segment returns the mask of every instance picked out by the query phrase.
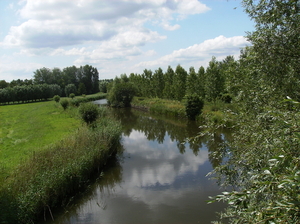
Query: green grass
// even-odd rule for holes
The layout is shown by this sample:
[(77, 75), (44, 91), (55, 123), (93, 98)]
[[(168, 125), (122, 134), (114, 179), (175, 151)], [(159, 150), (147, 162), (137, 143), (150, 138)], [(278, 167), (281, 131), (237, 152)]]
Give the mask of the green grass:
[(50, 214), (52, 209), (58, 206), (66, 206), (72, 197), (87, 186), (93, 173), (102, 169), (110, 157), (115, 155), (120, 148), (119, 143), (121, 135), (121, 125), (106, 112), (107, 108), (99, 108), (101, 117), (91, 128), (80, 120), (77, 107), (70, 107), (64, 111), (60, 104), (53, 101), (35, 103), (1, 106), (0, 110), (1, 122), (0, 136), (2, 144), (0, 158), (1, 164), (0, 189), (0, 223), (33, 223), (41, 218), (46, 209)]
[(76, 113), (71, 110), (76, 110), (73, 108), (69, 108), (67, 112), (62, 109), (61, 105), (52, 101), (47, 101), (45, 102), (39, 102), (35, 103), (0, 106), (0, 115), (1, 119), (0, 134), (0, 142), (1, 146), (0, 151), (0, 181), (2, 182), (3, 178), (7, 177), (20, 163), (26, 161), (35, 152), (43, 150), (47, 146), (56, 143), (71, 133), (81, 124), (80, 120), (76, 118)]
[[(205, 102), (202, 112), (196, 119), (196, 120), (209, 124), (207, 123), (222, 125), (225, 127), (230, 128), (233, 126), (234, 120), (234, 113), (237, 113), (238, 110), (236, 105), (233, 103), (226, 103), (220, 100), (215, 102)], [(132, 103), (133, 107), (139, 108), (150, 111), (152, 113), (170, 115), (175, 117), (186, 118), (185, 108), (185, 104), (184, 100), (180, 101), (155, 98), (138, 97), (134, 97)]]
[(185, 107), (184, 103), (180, 102), (181, 101), (163, 99), (157, 98), (134, 97), (132, 102), (131, 104), (135, 107), (144, 108), (148, 110), (153, 113), (156, 113), (168, 115), (176, 117), (182, 117), (182, 118), (186, 117), (185, 112)]

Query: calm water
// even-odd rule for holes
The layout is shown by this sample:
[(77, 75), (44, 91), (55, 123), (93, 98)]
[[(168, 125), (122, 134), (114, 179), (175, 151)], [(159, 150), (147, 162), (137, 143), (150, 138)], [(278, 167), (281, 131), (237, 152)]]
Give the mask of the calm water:
[[(211, 162), (216, 163), (209, 155), (214, 149), (214, 143), (201, 139), (196, 142), (184, 141), (188, 138), (193, 137), (200, 131), (195, 123), (151, 116), (147, 113), (130, 109), (117, 109), (112, 112), (122, 122), (123, 130), (122, 144), (124, 148), (123, 155), (117, 160), (111, 161), (103, 173), (82, 197), (66, 210), (55, 215), (55, 223), (88, 224), (101, 223), (105, 224), (114, 223), (126, 224), (143, 223), (209, 223), (217, 219), (216, 212), (221, 211), (225, 205), (217, 203), (207, 205), (208, 196), (216, 195), (221, 191), (214, 181), (207, 179), (206, 174), (212, 170)], [(226, 135), (222, 134), (215, 134), (216, 141), (221, 143)]]

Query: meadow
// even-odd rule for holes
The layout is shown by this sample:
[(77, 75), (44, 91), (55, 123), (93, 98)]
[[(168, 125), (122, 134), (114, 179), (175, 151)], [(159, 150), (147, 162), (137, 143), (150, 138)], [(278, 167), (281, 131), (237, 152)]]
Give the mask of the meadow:
[(99, 118), (92, 127), (80, 120), (77, 107), (69, 106), (65, 111), (60, 104), (52, 101), (34, 103), (0, 106), (1, 123), (1, 152), (0, 156), (1, 164), (0, 199), (0, 223), (33, 223), (45, 216), (51, 217), (51, 209), (66, 206), (77, 193), (88, 185), (92, 176), (103, 168), (110, 157), (116, 155), (120, 147), (121, 125), (109, 115), (106, 107), (99, 108)]
[(2, 106), (0, 108), (1, 125), (0, 128), (0, 144), (1, 142), (0, 161), (0, 182), (1, 184), (20, 163), (25, 161), (36, 152), (41, 151), (46, 147), (59, 141), (76, 130), (81, 123), (81, 121), (77, 118), (76, 109), (71, 107), (66, 111), (64, 111), (60, 104), (53, 101), (47, 101), (43, 102), (40, 102), (24, 104), (18, 104)]

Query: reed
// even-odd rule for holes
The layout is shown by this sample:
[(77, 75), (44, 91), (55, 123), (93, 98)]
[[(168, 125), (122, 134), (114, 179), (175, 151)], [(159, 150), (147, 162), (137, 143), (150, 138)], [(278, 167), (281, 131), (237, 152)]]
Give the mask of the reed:
[[(28, 142), (26, 148), (21, 152), (27, 152), (27, 156), (20, 159), (17, 151), (14, 159), (12, 155), (10, 160), (18, 161), (18, 165), (14, 163), (10, 165), (10, 170), (3, 166), (2, 169), (6, 171), (6, 176), (2, 178), (0, 185), (0, 223), (33, 223), (41, 217), (44, 213), (51, 216), (51, 211), (54, 207), (61, 206), (65, 206), (69, 201), (71, 197), (87, 186), (93, 174), (101, 170), (105, 165), (108, 159), (118, 153), (121, 134), (121, 127), (120, 123), (109, 117), (109, 113), (105, 112), (106, 108), (101, 108), (101, 117), (93, 127), (89, 127), (81, 122), (77, 118), (76, 112), (77, 108), (69, 108), (65, 111), (53, 102), (43, 102), (44, 105), (36, 104), (42, 108), (46, 105), (46, 108), (55, 108), (55, 112), (47, 113), (49, 117), (52, 114), (58, 114), (67, 120), (75, 120), (76, 128), (76, 132), (74, 126), (69, 126), (64, 122), (59, 124), (63, 126), (73, 127), (73, 131), (62, 134), (58, 137), (53, 128), (51, 135), (56, 136), (55, 140), (49, 144), (49, 140), (43, 142), (43, 139), (39, 139), (41, 148)], [(40, 114), (35, 110), (30, 112), (33, 117), (40, 117), (34, 113)], [(31, 128), (36, 127), (40, 125), (45, 128), (45, 125), (35, 123)], [(14, 145), (6, 143), (8, 148)], [(18, 148), (11, 147), (12, 152)], [(45, 108), (38, 111), (49, 111)], [(24, 105), (16, 105), (25, 109)], [(53, 118), (49, 120), (55, 123)], [(16, 128), (16, 124), (10, 126)], [(21, 125), (20, 130), (25, 127)]]
[[(44, 211), (50, 212), (53, 207), (66, 205), (71, 197), (88, 184), (91, 176), (95, 171), (99, 171), (106, 163), (109, 158), (117, 153), (121, 132), (120, 124), (108, 117), (97, 122), (97, 125), (90, 128), (85, 125), (78, 129), (75, 133), (68, 137), (42, 151), (35, 153), (26, 163), (20, 164), (11, 177), (2, 187), (0, 191), (0, 210), (5, 214), (15, 214), (6, 220), (0, 220), (0, 222), (23, 223), (29, 223), (37, 220)], [(10, 201), (9, 205), (2, 203), (2, 201)]]

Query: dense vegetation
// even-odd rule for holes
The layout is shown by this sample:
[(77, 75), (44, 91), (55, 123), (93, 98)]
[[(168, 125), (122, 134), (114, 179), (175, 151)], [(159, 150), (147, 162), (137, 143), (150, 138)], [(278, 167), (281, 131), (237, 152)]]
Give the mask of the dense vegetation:
[[(3, 106), (1, 110), (1, 117), (3, 122), (0, 129), (1, 137), (3, 144), (0, 167), (1, 171), (0, 178), (0, 223), (33, 223), (44, 213), (51, 218), (51, 211), (54, 207), (67, 205), (71, 198), (88, 184), (93, 173), (101, 169), (105, 164), (109, 157), (117, 153), (121, 131), (120, 124), (110, 117), (105, 108), (92, 107), (92, 111), (96, 113), (97, 117), (93, 116), (93, 124), (92, 128), (80, 122), (77, 107), (70, 106), (64, 110), (60, 104), (54, 101), (20, 104)], [(95, 99), (89, 96), (80, 98), (84, 101), (89, 98)], [(90, 110), (86, 109), (81, 115), (88, 114)], [(69, 101), (71, 106), (72, 99), (62, 98)], [(85, 103), (81, 103), (83, 108)], [(84, 116), (82, 119), (85, 123)]]
[(45, 68), (37, 69), (34, 73), (34, 78), (31, 80), (14, 80), (9, 83), (4, 80), (0, 80), (0, 104), (3, 104), (13, 102), (22, 102), (22, 103), (31, 101), (44, 100), (51, 98), (55, 95), (64, 96), (68, 97), (72, 94), (77, 95), (89, 94), (93, 94), (99, 92), (99, 74), (96, 67), (95, 68), (90, 65), (84, 65), (86, 66), (75, 67), (77, 66), (67, 67), (62, 70), (58, 68), (48, 69), (50, 68)]
[[(234, 139), (226, 144), (220, 144), (218, 152), (211, 152), (216, 156), (225, 159), (215, 167), (214, 176), (224, 186), (232, 186), (234, 190), (215, 197), (212, 201), (224, 200), (229, 203), (228, 209), (221, 215), (231, 223), (300, 223), (300, 171), (300, 134), (299, 122), (300, 114), (300, 25), (300, 5), (298, 0), (284, 0), (280, 1), (262, 0), (257, 1), (243, 0), (242, 4), (248, 14), (256, 23), (255, 31), (247, 33), (247, 38), (252, 45), (242, 50), (239, 59), (235, 60), (231, 55), (218, 62), (213, 56), (207, 68), (200, 67), (197, 73), (192, 66), (187, 73), (179, 64), (174, 71), (170, 66), (165, 73), (159, 67), (154, 73), (146, 68), (142, 74), (132, 74), (128, 77), (124, 74), (114, 81), (131, 83), (136, 89), (137, 96), (154, 98), (156, 102), (160, 102), (159, 98), (179, 101), (186, 101), (191, 94), (195, 94), (203, 100), (217, 105), (219, 100), (235, 106), (226, 108), (223, 115), (234, 119)], [(208, 118), (206, 126), (213, 132), (220, 127), (220, 123)], [(113, 90), (113, 84), (110, 84), (108, 90)], [(223, 128), (226, 122), (222, 122)]]

